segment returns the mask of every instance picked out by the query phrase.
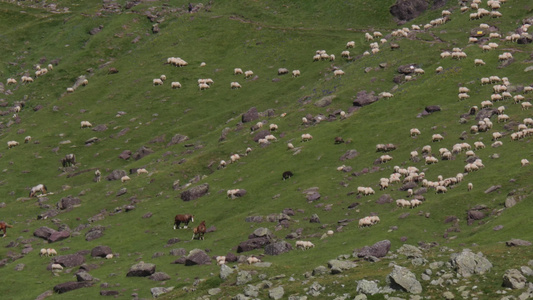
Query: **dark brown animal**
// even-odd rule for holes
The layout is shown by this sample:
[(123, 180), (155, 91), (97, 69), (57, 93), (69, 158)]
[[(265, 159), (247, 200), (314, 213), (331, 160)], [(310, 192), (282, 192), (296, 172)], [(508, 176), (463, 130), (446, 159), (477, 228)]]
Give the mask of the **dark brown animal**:
[(9, 228), (13, 228), (13, 226), (6, 223), (2, 221), (0, 223), (0, 230), (4, 231), (3, 232), (3, 237), (6, 237), (6, 229)]
[(184, 223), (184, 227), (182, 228), (187, 228), (189, 222), (194, 222), (194, 216), (189, 214), (179, 214), (175, 216), (174, 229), (178, 229), (181, 223)]
[(206, 231), (206, 228), (205, 221), (202, 221), (195, 229), (194, 227), (192, 239), (196, 238), (195, 237), (199, 240), (204, 240), (204, 235)]
[(335, 136), (334, 143), (336, 144), (340, 144), (345, 142), (342, 137), (337, 136), (336, 138)]

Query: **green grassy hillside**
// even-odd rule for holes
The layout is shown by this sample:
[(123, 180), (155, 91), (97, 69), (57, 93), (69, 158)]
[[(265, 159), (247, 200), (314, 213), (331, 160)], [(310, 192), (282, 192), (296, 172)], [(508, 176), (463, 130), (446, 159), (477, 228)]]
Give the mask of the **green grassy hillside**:
[[(528, 264), (530, 248), (507, 248), (504, 242), (512, 238), (531, 239), (527, 224), (531, 219), (532, 166), (520, 166), (521, 159), (532, 160), (531, 135), (513, 142), (510, 136), (532, 113), (510, 99), (494, 103), (494, 107), (503, 106), (511, 121), (500, 122), (492, 115), (493, 129), (473, 134), (469, 129), (479, 121), (466, 113), (491, 97), (493, 84), (480, 85), (481, 77), (508, 77), (508, 91), (531, 102), (533, 93), (525, 93), (524, 86), (531, 86), (531, 45), (504, 40), (530, 18), (533, 5), (527, 0), (508, 0), (499, 10), (504, 17), (469, 20), (470, 9), (462, 14), (456, 1), (437, 9), (430, 8), (413, 21), (398, 25), (388, 10), (395, 1), (220, 1), (197, 4), (189, 15), (186, 1), (107, 2), (63, 0), (50, 4), (40, 1), (0, 1), (0, 93), (0, 127), (1, 201), (0, 219), (14, 226), (0, 242), (0, 259), (4, 259), (0, 292), (7, 299), (32, 299), (62, 282), (75, 281), (76, 266), (54, 274), (46, 268), (53, 259), (38, 256), (40, 248), (55, 248), (62, 256), (104, 245), (112, 248), (114, 259), (96, 259), (84, 253), (86, 264), (95, 265), (89, 274), (98, 279), (93, 286), (51, 296), (58, 299), (94, 298), (103, 290), (118, 290), (120, 299), (129, 299), (134, 292), (141, 298), (151, 298), (150, 287), (176, 287), (167, 297), (198, 298), (217, 286), (223, 291), (213, 298), (228, 299), (243, 291), (233, 280), (221, 281), (217, 265), (189, 266), (171, 263), (179, 258), (168, 254), (173, 248), (204, 249), (209, 256), (226, 255), (258, 227), (267, 227), (279, 239), (295, 244), (285, 236), (301, 228), (301, 240), (311, 240), (316, 248), (261, 258), (273, 265), (263, 270), (240, 263), (239, 269), (257, 270), (267, 279), (283, 273), (287, 277), (274, 282), (284, 286), (286, 296), (300, 293), (316, 280), (338, 295), (357, 295), (355, 281), (363, 278), (384, 281), (391, 268), (387, 259), (374, 264), (358, 259), (359, 266), (340, 275), (308, 279), (303, 274), (335, 257), (381, 240), (390, 239), (393, 252), (404, 244), (439, 243), (426, 254), (429, 260), (448, 260), (438, 251), (442, 245), (460, 252), (463, 247), (483, 252), (496, 267), (483, 280), (474, 281), (486, 295), (501, 289), (501, 276), (506, 269)], [(454, 153), (452, 160), (442, 160), (438, 150), (459, 143), (473, 144), (480, 140), (487, 146), (474, 152), (486, 167), (466, 175), (443, 195), (428, 187), (423, 204), (415, 209), (399, 208), (393, 203), (376, 203), (386, 193), (394, 199), (410, 199), (397, 182), (381, 192), (378, 181), (393, 174), (395, 167), (416, 166), (431, 182), (465, 172), (466, 152)], [(215, 229), (202, 240), (191, 240), (192, 229), (173, 230), (173, 217), (179, 213), (195, 214), (195, 226), (202, 220)], [(164, 282), (125, 276), (131, 266), (140, 261), (152, 263), (172, 278)], [(278, 125), (274, 142), (262, 147), (249, 128), (259, 122)], [(32, 234), (41, 226), (70, 229), (71, 237), (50, 244)], [(362, 91), (369, 93), (391, 92), (394, 96), (357, 109), (352, 105)], [(67, 196), (78, 197), (81, 203), (50, 218), (38, 218)], [(195, 200), (182, 202), (180, 195), (188, 188), (209, 183), (209, 194)], [(131, 174), (128, 182), (105, 180), (112, 171), (146, 168), (149, 174)], [(468, 43), (471, 30), (478, 30), (481, 23), (489, 24), (491, 33), (501, 33), (501, 38), (480, 37), (478, 43)], [(382, 32), (385, 40), (377, 54), (362, 55), (371, 49), (364, 33)], [(268, 215), (281, 213), (286, 207), (295, 210), (287, 228), (266, 220)], [(383, 153), (376, 151), (376, 144), (396, 144), (389, 163), (374, 164)], [(405, 82), (397, 68), (411, 64), (426, 71)], [(467, 211), (484, 204), (486, 217), (467, 226)], [(138, 160), (118, 157), (126, 150), (135, 153), (144, 146), (154, 152)], [(441, 16), (442, 9), (453, 11), (447, 23), (424, 29), (423, 25)], [(357, 220), (372, 214), (380, 216), (380, 224), (359, 229)], [(49, 193), (40, 198), (27, 198), (30, 188), (45, 183)], [(441, 58), (440, 53), (460, 47), (468, 56), (464, 59)], [(421, 150), (427, 144), (440, 162), (426, 166)], [(85, 233), (97, 226), (106, 227), (103, 237), (86, 242)], [(445, 288), (423, 283), (425, 296), (440, 297)], [(63, 169), (60, 160), (68, 153), (75, 153), (78, 164)], [(395, 37), (390, 32), (418, 24), (423, 30), (411, 30), (407, 37)], [(254, 106), (260, 114), (257, 119), (243, 124), (241, 116)], [(312, 61), (318, 49), (335, 55), (335, 60)], [(303, 191), (316, 186), (321, 198), (309, 203)], [(229, 200), (225, 192), (230, 189), (246, 189), (246, 196)], [(189, 63), (184, 68), (167, 64), (168, 57), (180, 57)], [(198, 90), (199, 78), (212, 78), (214, 82), (208, 90)], [(278, 75), (278, 68), (299, 69), (302, 76)], [(503, 133), (502, 147), (491, 147), (493, 132)], [(507, 197), (517, 195), (523, 199), (512, 208), (504, 208)], [(375, 195), (357, 195), (357, 186), (373, 187)], [(255, 72), (252, 78), (232, 74), (235, 67)], [(458, 101), (459, 86), (469, 87), (469, 99)], [(440, 105), (441, 111), (419, 117), (429, 105)], [(491, 41), (500, 44), (495, 50), (483, 51), (480, 46)], [(355, 159), (339, 160), (349, 149), (358, 151)], [(168, 78), (162, 86), (153, 86), (152, 80), (164, 74)], [(513, 60), (500, 62), (498, 54), (512, 52)], [(263, 223), (245, 222), (248, 216), (263, 216)], [(46, 75), (35, 77), (36, 70), (54, 65)], [(186, 135), (188, 140), (174, 145), (172, 137)], [(230, 154), (241, 154), (239, 162), (229, 165)], [(334, 96), (328, 106), (316, 105), (327, 96)], [(93, 182), (95, 169), (102, 172), (102, 182)], [(445, 136), (442, 142), (432, 142), (432, 133)], [(88, 79), (88, 85), (75, 85), (81, 75)], [(282, 173), (291, 170), (295, 176), (282, 181)], [(410, 137), (409, 129), (418, 128), (422, 135)], [(312, 141), (301, 142), (304, 132), (313, 135)], [(318, 214), (321, 223), (309, 223), (312, 214)], [(459, 218), (456, 224), (444, 222), (450, 215)], [(21, 76), (32, 76), (33, 83), (22, 83)], [(80, 128), (80, 121), (89, 121), (93, 128)], [(410, 152), (419, 151), (419, 160), (410, 160)], [(473, 59), (483, 59), (486, 65), (475, 67)], [(180, 81), (182, 89), (170, 89), (173, 81)], [(351, 172), (336, 171), (340, 165), (351, 167)], [(485, 190), (500, 184), (499, 190), (487, 194)], [(230, 89), (233, 81), (239, 82), (242, 89)], [(227, 168), (217, 168), (221, 159), (228, 162)], [(180, 243), (166, 245), (171, 238), (180, 238)], [(334, 144), (334, 137), (342, 137), (346, 143)], [(350, 50), (350, 58), (340, 57), (343, 50)], [(342, 69), (346, 74), (334, 77), (335, 69)], [(9, 149), (6, 142), (17, 141), (19, 145)], [(240, 254), (261, 255), (263, 249)], [(428, 267), (412, 267), (418, 275)], [(355, 41), (355, 48), (346, 49), (346, 42)], [(328, 229), (336, 233), (321, 240)], [(7, 78), (16, 78), (17, 84), (7, 84)], [(134, 205), (135, 209), (125, 212), (125, 205)], [(19, 264), (25, 264), (22, 271), (13, 270)], [(360, 203), (355, 209), (347, 209), (354, 202)], [(90, 219), (99, 214), (103, 217), (94, 222)], [(13, 107), (24, 104), (17, 114)], [(85, 144), (95, 136), (96, 143)], [(400, 47), (391, 51), (391, 43)], [(504, 230), (492, 230), (502, 224)]]

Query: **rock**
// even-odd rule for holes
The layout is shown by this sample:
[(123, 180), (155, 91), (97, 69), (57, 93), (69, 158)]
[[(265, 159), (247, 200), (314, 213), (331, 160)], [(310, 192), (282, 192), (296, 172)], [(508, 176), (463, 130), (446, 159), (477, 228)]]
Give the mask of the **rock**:
[(431, 105), (433, 106), (429, 106), (425, 107), (425, 111), (429, 113), (431, 113), (441, 111), (441, 109), (439, 105)]
[(252, 238), (240, 243), (237, 248), (237, 253), (245, 252), (253, 250), (262, 248), (267, 245), (271, 243), (271, 238), (267, 237), (268, 236), (264, 236), (262, 237)]
[(104, 26), (103, 25), (99, 25), (99, 26), (94, 28), (89, 31), (90, 36), (91, 35), (94, 35), (98, 33), (102, 30)]
[(533, 276), (533, 270), (527, 266), (521, 266), (520, 271), (526, 276)]
[(428, 2), (424, 0), (397, 0), (395, 4), (390, 7), (390, 13), (396, 18), (401, 21), (409, 21), (417, 17), (421, 14), (428, 9)]
[(57, 231), (52, 233), (48, 238), (48, 240), (50, 243), (66, 239), (66, 238), (70, 237), (70, 233), (68, 230), (64, 230), (62, 231)]
[(17, 264), (14, 268), (15, 271), (21, 271), (25, 268), (25, 264), (21, 263), (19, 264)]
[(413, 73), (415, 68), (416, 68), (416, 64), (407, 64), (405, 65), (400, 65), (402, 66), (398, 67), (397, 72), (404, 75), (408, 75)]
[(359, 281), (358, 280), (356, 291), (359, 293), (373, 295), (379, 292), (379, 288), (377, 283), (378, 282), (365, 280), (364, 279)]
[(245, 123), (253, 121), (259, 118), (259, 115), (257, 110), (255, 107), (251, 107), (247, 112), (243, 113), (242, 118), (242, 123)]
[(354, 268), (358, 265), (352, 261), (332, 259), (334, 260), (328, 260), (328, 267), (331, 269), (338, 269), (343, 271), (346, 270)]
[(331, 96), (326, 96), (315, 102), (314, 105), (318, 107), (325, 107), (331, 104), (333, 99), (336, 98), (336, 95), (329, 95)]
[(175, 288), (173, 287), (153, 287), (155, 288), (151, 288), (150, 290), (153, 297), (156, 298), (160, 296), (173, 290)]
[(205, 195), (209, 192), (209, 186), (208, 182), (203, 184), (199, 185), (189, 189), (181, 193), (180, 198), (184, 201), (189, 201), (197, 199)]
[(483, 109), (481, 109), (476, 116), (476, 121), (482, 120), (485, 118), (489, 118), (489, 119), (494, 115), (498, 115), (498, 113), (497, 109), (493, 109), (485, 108)]
[(496, 186), (492, 186), (486, 190), (485, 191), (484, 193), (487, 194), (495, 191), (501, 188), (501, 185), (494, 185)]
[(510, 208), (514, 206), (518, 203), (522, 201), (523, 200), (523, 196), (515, 195), (511, 195), (513, 196), (508, 196), (505, 201), (505, 206), (506, 208)]
[(154, 151), (144, 146), (143, 146), (137, 150), (132, 156), (135, 160), (139, 160), (148, 155), (154, 152)]
[(282, 299), (284, 295), (284, 290), (282, 286), (279, 286), (269, 290), (269, 298), (272, 299), (279, 300), (277, 299)]
[(100, 257), (105, 258), (108, 254), (112, 254), (112, 251), (110, 247), (106, 246), (95, 246), (91, 251), (91, 257)]
[(45, 226), (39, 228), (34, 231), (33, 235), (39, 238), (42, 238), (47, 240), (52, 234), (53, 233), (57, 231), (55, 230)]
[(211, 260), (209, 256), (205, 253), (205, 251), (198, 249), (194, 249), (189, 252), (189, 254), (186, 258), (185, 265), (187, 266), (200, 265), (211, 264)]
[(368, 105), (373, 103), (379, 100), (378, 96), (375, 95), (373, 91), (369, 93), (368, 93), (364, 90), (359, 92), (358, 91), (356, 98), (353, 102), (353, 106), (360, 107)]
[(91, 281), (85, 281), (83, 282), (67, 282), (60, 284), (57, 285), (53, 287), (54, 292), (61, 294), (67, 292), (81, 288), (93, 286), (93, 282)]
[(222, 280), (226, 280), (233, 272), (234, 270), (225, 264), (224, 264), (220, 266), (220, 271), (219, 275)]
[(391, 246), (391, 242), (388, 240), (384, 240), (378, 242), (371, 246), (366, 246), (358, 250), (355, 250), (353, 254), (354, 257), (364, 257), (373, 256), (379, 258), (386, 256)]
[(53, 263), (60, 264), (64, 267), (70, 268), (71, 267), (81, 266), (84, 262), (85, 264), (85, 257), (79, 254), (71, 254), (69, 255), (64, 255), (55, 257), (52, 259)]
[(351, 149), (351, 150), (346, 151), (346, 153), (341, 156), (340, 159), (342, 161), (343, 161), (347, 160), (352, 159), (358, 156), (359, 154), (355, 149)]
[(106, 180), (110, 181), (119, 180), (124, 176), (128, 175), (127, 174), (126, 171), (122, 170), (113, 170), (106, 178)]
[(189, 137), (185, 135), (177, 134), (172, 137), (170, 142), (167, 145), (167, 147), (170, 146), (184, 142), (190, 139), (189, 138)]
[(423, 255), (422, 251), (418, 248), (414, 246), (406, 244), (403, 244), (397, 251), (397, 253), (400, 254), (407, 256), (407, 258), (411, 259), (415, 258), (419, 258), (423, 257)]
[(237, 275), (236, 284), (237, 286), (246, 284), (252, 280), (252, 276), (251, 276), (250, 272), (246, 271), (242, 270), (244, 271), (239, 271)]
[(419, 281), (416, 280), (416, 276), (406, 268), (401, 266), (395, 265), (393, 271), (388, 275), (387, 280), (390, 284), (390, 288), (397, 290), (403, 290), (409, 293), (416, 294), (420, 294), (422, 291), (422, 287)]
[(100, 295), (103, 296), (117, 296), (121, 294), (117, 291), (113, 290), (102, 290), (101, 292), (100, 290)]
[(76, 278), (78, 282), (89, 281), (93, 281), (93, 277), (88, 273), (85, 271), (81, 271), (76, 273)]
[(506, 287), (514, 289), (520, 289), (524, 288), (527, 280), (518, 269), (509, 269), (504, 273), (503, 278), (503, 286)]
[(310, 223), (320, 223), (320, 219), (318, 215), (317, 214), (313, 214), (310, 219)]
[(57, 204), (57, 208), (61, 210), (69, 209), (70, 208), (81, 205), (81, 200), (80, 198), (68, 196), (69, 197), (62, 198)]
[(517, 246), (531, 246), (532, 244), (531, 242), (519, 239), (512, 239), (508, 241), (507, 240), (506, 245), (510, 247)]
[(450, 263), (453, 269), (457, 271), (457, 273), (464, 277), (469, 277), (474, 274), (483, 274), (488, 271), (492, 268), (492, 264), (484, 257), (480, 254), (473, 254), (469, 249), (465, 249), (460, 253), (455, 253), (451, 255)]
[(525, 68), (524, 71), (524, 72), (528, 72), (533, 71), (533, 66), (529, 66)]
[(163, 281), (170, 280), (171, 278), (169, 275), (163, 272), (155, 272), (155, 273), (149, 276), (149, 279), (155, 281)]
[(447, 291), (443, 293), (442, 296), (443, 298), (447, 300), (451, 300), (455, 298), (454, 297), (453, 293), (449, 292), (451, 291)]
[(54, 291), (50, 290), (46, 291), (41, 294), (34, 299), (36, 300), (44, 300), (44, 299), (53, 295)]
[(212, 288), (208, 290), (208, 295), (209, 295), (213, 296), (218, 294), (222, 292), (223, 291), (219, 288)]
[(265, 237), (272, 238), (273, 236), (272, 232), (267, 228), (263, 227), (261, 227), (254, 230), (254, 232), (248, 237), (250, 238)]
[(376, 201), (377, 204), (386, 204), (391, 203), (395, 200), (388, 194), (382, 194)]
[(265, 254), (270, 255), (277, 255), (288, 252), (292, 250), (292, 245), (284, 241), (279, 241), (265, 246)]
[(498, 225), (493, 228), (494, 231), (498, 231), (504, 228), (504, 226), (502, 225)]
[(132, 152), (129, 150), (125, 150), (117, 157), (124, 160), (129, 160), (127, 159), (131, 158), (131, 156)]
[(253, 285), (248, 284), (244, 289), (244, 295), (248, 297), (257, 297), (259, 294), (259, 288)]
[(314, 269), (313, 268), (312, 275), (314, 276), (318, 276), (323, 275), (328, 273), (328, 271), (327, 267), (323, 266), (319, 266)]
[(126, 276), (129, 277), (146, 277), (151, 275), (155, 272), (156, 268), (156, 264), (145, 263), (142, 261), (137, 264), (133, 265), (128, 272)]

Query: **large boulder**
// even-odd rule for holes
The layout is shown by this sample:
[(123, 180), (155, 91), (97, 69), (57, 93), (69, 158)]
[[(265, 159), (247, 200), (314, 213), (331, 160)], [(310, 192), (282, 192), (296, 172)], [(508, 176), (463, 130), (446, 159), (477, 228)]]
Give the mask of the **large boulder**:
[(57, 231), (55, 230), (45, 226), (44, 226), (35, 230), (33, 234), (35, 236), (44, 239), (48, 239), (52, 234), (53, 233)]
[(428, 1), (424, 0), (397, 0), (395, 4), (390, 7), (390, 12), (394, 17), (400, 21), (409, 21), (417, 17), (421, 14), (428, 9)]
[(356, 289), (358, 293), (373, 295), (379, 292), (379, 287), (377, 282), (365, 280), (364, 279), (359, 281), (358, 281)]
[(524, 288), (527, 281), (526, 277), (518, 270), (516, 269), (509, 269), (504, 273), (503, 278), (503, 286), (506, 287), (513, 289), (520, 289)]
[(532, 244), (531, 242), (519, 239), (512, 239), (508, 241), (507, 240), (506, 245), (510, 247), (517, 246), (531, 246)]
[(200, 265), (211, 264), (211, 260), (209, 256), (205, 253), (205, 251), (198, 249), (193, 249), (186, 258), (185, 265), (187, 266)]
[(205, 183), (191, 188), (181, 193), (180, 198), (184, 201), (189, 201), (194, 200), (203, 196), (209, 192), (209, 183)]
[(67, 282), (54, 286), (53, 291), (59, 294), (86, 287), (89, 287), (93, 285), (93, 281), (85, 281), (81, 282)]
[(177, 134), (173, 136), (171, 140), (167, 145), (168, 146), (169, 146), (181, 143), (186, 141), (189, 140), (188, 136), (183, 135), (179, 134)]
[(284, 241), (279, 241), (265, 246), (265, 254), (270, 255), (278, 255), (293, 250), (292, 245)]
[(379, 258), (386, 256), (391, 246), (391, 242), (388, 240), (384, 240), (378, 242), (371, 246), (366, 246), (360, 249), (354, 251), (353, 256), (356, 257), (369, 257), (371, 256)]
[(257, 249), (260, 249), (271, 243), (271, 239), (267, 236), (262, 236), (264, 237), (260, 237), (252, 238), (240, 243), (237, 248), (237, 253), (245, 252)]
[(112, 254), (112, 251), (110, 247), (101, 245), (94, 247), (91, 251), (91, 257), (100, 257), (104, 258), (105, 257), (109, 254)]
[(70, 231), (68, 230), (63, 230), (61, 231), (57, 231), (51, 234), (48, 238), (49, 243), (51, 243), (66, 239), (66, 238), (70, 237)]
[(139, 160), (148, 155), (154, 152), (154, 151), (144, 146), (143, 146), (135, 152), (132, 156), (135, 160)]
[(70, 208), (81, 205), (81, 199), (76, 197), (69, 196), (61, 199), (57, 204), (57, 208), (61, 210), (69, 209)]
[(155, 272), (156, 268), (156, 264), (145, 263), (142, 261), (137, 264), (133, 265), (128, 272), (126, 276), (129, 277), (146, 277), (151, 275)]
[(156, 272), (150, 276), (149, 277), (150, 280), (157, 281), (165, 281), (171, 279), (171, 277), (167, 274), (163, 272)]
[(358, 156), (360, 154), (354, 149), (349, 149), (351, 150), (347, 150), (340, 158), (341, 161), (343, 161), (347, 160), (352, 159)]
[(397, 253), (400, 254), (407, 256), (407, 258), (411, 259), (415, 258), (419, 258), (423, 257), (423, 255), (422, 251), (418, 248), (414, 246), (406, 244), (403, 244), (397, 251)]
[(476, 121), (482, 120), (485, 118), (489, 118), (489, 119), (494, 115), (498, 115), (498, 113), (497, 109), (493, 109), (485, 108), (483, 109), (481, 109), (476, 116)]
[(255, 107), (251, 107), (247, 112), (243, 113), (242, 118), (242, 123), (245, 123), (253, 121), (259, 118), (259, 114), (256, 108)]
[(126, 171), (122, 170), (113, 170), (106, 178), (106, 180), (110, 181), (119, 180), (124, 176), (128, 175), (127, 174)]
[(394, 268), (387, 278), (387, 282), (389, 282), (392, 289), (399, 290), (403, 290), (409, 293), (416, 294), (420, 294), (422, 291), (422, 287), (420, 283), (416, 278), (415, 274), (414, 274), (407, 268), (396, 265), (395, 264)]
[(71, 254), (69, 255), (64, 255), (55, 257), (52, 259), (53, 263), (59, 264), (63, 266), (68, 268), (72, 267), (81, 266), (84, 262), (85, 264), (85, 257), (79, 254)]
[(364, 90), (359, 92), (358, 91), (356, 98), (353, 102), (353, 106), (360, 107), (368, 105), (373, 103), (379, 100), (378, 96), (375, 95), (373, 91), (369, 93), (368, 93)]
[(453, 269), (458, 273), (464, 277), (469, 277), (474, 274), (483, 274), (491, 269), (492, 265), (481, 253), (475, 254), (468, 249), (464, 249), (461, 253), (455, 253), (451, 255), (450, 263)]
[(105, 227), (101, 226), (95, 226), (88, 231), (85, 236), (86, 241), (90, 241), (96, 239), (97, 239), (103, 236), (105, 229)]

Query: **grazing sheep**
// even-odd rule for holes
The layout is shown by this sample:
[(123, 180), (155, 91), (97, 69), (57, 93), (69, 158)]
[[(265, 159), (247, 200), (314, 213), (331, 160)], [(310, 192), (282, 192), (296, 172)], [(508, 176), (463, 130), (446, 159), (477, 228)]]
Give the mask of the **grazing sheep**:
[(240, 155), (238, 154), (234, 154), (230, 156), (230, 163), (234, 163), (238, 161), (240, 159)]
[(296, 241), (295, 245), (296, 249), (306, 250), (312, 248), (316, 247), (315, 246), (312, 242), (308, 241), (303, 241), (299, 240), (301, 241)]
[(55, 263), (51, 265), (52, 271), (57, 270), (63, 270), (63, 266), (61, 264), (57, 264)]
[(528, 160), (526, 159), (522, 159), (521, 162), (521, 166), (523, 166), (521, 167), (526, 166), (530, 164)]
[(531, 106), (532, 108), (532, 104), (529, 102), (522, 102), (521, 104), (522, 110), (528, 110)]
[(127, 181), (130, 181), (131, 180), (129, 176), (125, 175), (126, 176), (121, 177), (121, 182), (123, 183)]
[(426, 165), (438, 163), (438, 159), (432, 156), (426, 156), (425, 159), (425, 163)]
[(307, 134), (302, 134), (301, 137), (302, 141), (305, 142), (311, 140), (313, 138), (310, 134), (306, 133)]
[(335, 70), (334, 73), (334, 77), (339, 77), (345, 74), (345, 72), (339, 69), (340, 70)]
[(17, 82), (16, 79), (12, 78), (8, 78), (7, 81), (7, 85), (14, 84), (18, 83)]
[(47, 256), (57, 256), (57, 253), (55, 249), (49, 248), (47, 250), (46, 248), (47, 254)]
[(171, 82), (171, 88), (174, 89), (181, 88), (182, 86), (180, 82)]
[(148, 171), (144, 168), (140, 168), (136, 170), (137, 175), (144, 174), (148, 174)]
[(201, 83), (197, 86), (199, 86), (199, 90), (205, 90), (210, 88), (210, 86), (206, 83)]
[(444, 70), (442, 66), (440, 66), (436, 68), (436, 72), (439, 73), (443, 71)]
[(7, 144), (9, 150), (11, 148), (17, 146), (20, 144), (16, 141), (8, 141)]
[(254, 72), (250, 70), (244, 72), (245, 78), (248, 78), (253, 76), (254, 74)]
[(381, 97), (384, 98), (389, 99), (393, 97), (393, 94), (389, 92), (384, 92), (380, 93)]
[(481, 102), (481, 107), (484, 108), (488, 108), (493, 106), (493, 103), (491, 101), (487, 100)]
[(252, 256), (248, 257), (247, 260), (248, 264), (252, 264), (257, 263), (262, 261), (259, 258)]
[(302, 117), (302, 122), (303, 124), (307, 124), (308, 123), (308, 119), (306, 117)]
[(506, 122), (511, 118), (508, 115), (504, 114), (500, 114), (499, 116), (498, 114), (498, 122)]
[(461, 93), (467, 93), (471, 91), (466, 87), (459, 87), (459, 88), (458, 92)]
[(48, 256), (48, 252), (47, 249), (43, 248), (39, 251), (41, 252), (38, 254), (42, 257), (44, 256)]
[(104, 257), (107, 259), (112, 259), (113, 258), (113, 254), (109, 253), (111, 254), (108, 254)]
[(431, 146), (427, 145), (425, 145), (424, 147), (423, 145), (422, 152), (421, 150), (422, 154), (426, 153), (424, 154), (430, 154), (431, 152)]
[(92, 127), (92, 124), (88, 121), (81, 121), (80, 124), (80, 128), (88, 128)]
[(216, 259), (217, 265), (222, 266), (220, 265), (226, 264), (226, 256), (217, 256)]
[(475, 59), (474, 62), (475, 66), (478, 66), (485, 65), (485, 62), (481, 59)]
[(502, 95), (498, 94), (492, 94), (491, 97), (491, 101), (501, 101), (503, 99)]
[(437, 194), (438, 193), (445, 193), (447, 192), (447, 188), (444, 186), (440, 186), (440, 185), (435, 188)]
[(416, 128), (412, 128), (411, 130), (410, 128), (410, 136), (416, 136), (421, 134), (420, 130)]
[(396, 205), (401, 208), (407, 207), (411, 207), (411, 205), (410, 201), (404, 200), (406, 199), (397, 199), (396, 201)]
[(516, 104), (526, 99), (525, 98), (525, 97), (521, 95), (516, 95), (512, 98), (514, 99), (514, 103)]
[(481, 85), (488, 84), (490, 83), (490, 79), (486, 77), (484, 77), (480, 79)]
[(245, 151), (245, 155), (247, 155), (253, 151), (251, 147), (247, 147)]
[(234, 71), (234, 75), (243, 74), (243, 72), (241, 68), (235, 68)]
[(466, 93), (459, 93), (458, 96), (459, 100), (462, 100), (470, 98), (470, 96)]
[(219, 164), (218, 169), (225, 168), (227, 164), (226, 161), (222, 160), (221, 160)]
[(88, 81), (87, 79), (84, 79), (81, 84), (83, 86), (87, 86), (89, 82)]
[(71, 87), (70, 87), (66, 89), (67, 93), (73, 93), (74, 91), (75, 90)]
[(493, 134), (492, 132), (492, 138), (493, 136), (492, 140), (495, 141), (501, 138), (502, 136), (502, 134), (498, 132), (494, 132)]
[(432, 137), (432, 141), (434, 142), (438, 142), (443, 140), (444, 139), (442, 135), (440, 134), (433, 134)]
[(422, 203), (423, 202), (417, 199), (413, 199), (411, 200), (410, 201), (410, 208), (414, 208), (420, 206)]
[(468, 191), (471, 191), (473, 188), (473, 184), (472, 183), (468, 183), (467, 188)]
[(100, 182), (101, 178), (101, 172), (97, 169), (94, 174), (95, 176), (94, 181), (96, 182)]
[(347, 41), (346, 48), (354, 48), (355, 46), (355, 41), (349, 41), (348, 43)]
[(241, 88), (241, 85), (237, 82), (231, 82), (230, 85), (231, 89), (237, 89)]
[(273, 123), (269, 125), (269, 127), (270, 131), (274, 131), (278, 130), (278, 125), (277, 125)]
[(294, 149), (294, 147), (292, 143), (288, 143), (287, 146), (288, 150), (290, 150)]
[(159, 79), (161, 78), (155, 78), (157, 79), (153, 79), (153, 86), (159, 85), (163, 85), (163, 80)]
[(26, 136), (24, 140), (25, 143), (29, 143), (31, 141), (32, 137), (30, 136)]
[(523, 88), (523, 92), (526, 93), (528, 93), (532, 91), (533, 91), (533, 87), (531, 86), (526, 86)]
[(368, 33), (365, 33), (365, 39), (368, 41), (370, 41), (374, 39), (373, 36)]
[(286, 68), (278, 68), (278, 75), (281, 75), (288, 74), (288, 69)]
[(299, 77), (301, 75), (300, 70), (293, 70), (292, 73), (292, 77)]

